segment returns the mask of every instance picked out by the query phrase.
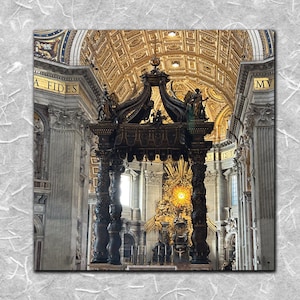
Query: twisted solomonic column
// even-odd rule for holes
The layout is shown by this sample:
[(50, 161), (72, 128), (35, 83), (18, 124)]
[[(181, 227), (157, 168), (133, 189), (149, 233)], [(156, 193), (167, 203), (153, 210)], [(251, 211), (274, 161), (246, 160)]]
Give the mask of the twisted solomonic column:
[(109, 240), (109, 236), (108, 232), (107, 227), (110, 221), (109, 206), (110, 202), (109, 191), (110, 179), (109, 175), (110, 169), (110, 152), (104, 151), (99, 151), (98, 154), (100, 160), (99, 165), (98, 178), (98, 182), (96, 190), (97, 201), (95, 207), (96, 221), (94, 225), (95, 242), (94, 243), (94, 253), (92, 263), (108, 263), (108, 254), (107, 247)]
[(109, 238), (108, 250), (109, 254), (108, 263), (115, 265), (121, 265), (120, 259), (120, 255), (119, 250), (121, 245), (121, 241), (120, 232), (122, 228), (121, 213), (122, 215), (122, 206), (120, 202), (120, 183), (121, 173), (123, 173), (125, 169), (123, 165), (123, 160), (119, 158), (117, 154), (115, 153), (111, 161), (111, 166), (109, 176), (110, 174), (110, 185), (109, 189), (110, 197), (110, 207), (109, 205), (110, 222), (108, 226)]
[(192, 196), (192, 206), (193, 204), (192, 221), (193, 227), (192, 240), (193, 244), (192, 249), (192, 264), (205, 264), (209, 263), (208, 256), (210, 252), (209, 247), (206, 241), (207, 235), (207, 228), (206, 215), (207, 211), (206, 204), (206, 191), (204, 183), (206, 167), (205, 162), (206, 150), (202, 151), (192, 151), (192, 161), (193, 159), (192, 170), (193, 173), (192, 182), (193, 191)]

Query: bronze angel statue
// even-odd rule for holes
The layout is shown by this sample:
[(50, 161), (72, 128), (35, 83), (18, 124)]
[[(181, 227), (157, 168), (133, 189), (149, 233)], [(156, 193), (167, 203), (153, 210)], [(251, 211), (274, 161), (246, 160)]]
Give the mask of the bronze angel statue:
[(209, 119), (206, 117), (205, 108), (203, 102), (207, 101), (208, 97), (207, 96), (204, 100), (200, 89), (196, 88), (194, 93), (193, 94), (190, 90), (185, 96), (184, 100), (187, 105), (187, 111), (189, 115), (189, 119), (191, 118), (195, 118), (206, 121)]

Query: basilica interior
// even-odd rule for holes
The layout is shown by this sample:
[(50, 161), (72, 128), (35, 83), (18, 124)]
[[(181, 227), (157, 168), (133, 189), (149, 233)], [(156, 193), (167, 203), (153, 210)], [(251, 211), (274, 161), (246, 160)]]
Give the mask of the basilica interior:
[(34, 270), (39, 271), (204, 271), (275, 271), (275, 94), (275, 39), (273, 31), (266, 30), (38, 30), (34, 32), (34, 75), (33, 79), (34, 95)]

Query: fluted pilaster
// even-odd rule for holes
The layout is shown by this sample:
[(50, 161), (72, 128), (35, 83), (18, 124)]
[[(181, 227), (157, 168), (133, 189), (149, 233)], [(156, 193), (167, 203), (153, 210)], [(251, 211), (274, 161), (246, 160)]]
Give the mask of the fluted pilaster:
[(252, 104), (247, 114), (246, 125), (246, 129), (251, 138), (252, 146), (252, 156), (253, 178), (252, 194), (254, 195), (253, 214), (252, 218), (257, 221), (257, 260), (259, 265), (258, 269), (267, 270), (274, 269), (275, 253), (275, 169), (275, 163), (274, 116), (274, 105)]
[(45, 228), (45, 236), (44, 253), (42, 269), (47, 270), (74, 270), (76, 261), (81, 259), (82, 249), (80, 243), (82, 226), (78, 226), (87, 215), (87, 212), (81, 212), (82, 202), (86, 196), (82, 191), (82, 183), (80, 175), (82, 147), (85, 136), (84, 135), (86, 120), (82, 112), (78, 109), (70, 110), (50, 107), (48, 111), (50, 120), (49, 161), (49, 180), (51, 183), (51, 189), (47, 205), (46, 212), (47, 225)]

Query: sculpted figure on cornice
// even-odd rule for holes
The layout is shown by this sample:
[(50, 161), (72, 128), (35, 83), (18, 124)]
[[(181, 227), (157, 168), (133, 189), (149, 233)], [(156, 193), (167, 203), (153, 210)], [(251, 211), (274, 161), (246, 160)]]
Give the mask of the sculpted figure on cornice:
[(250, 155), (250, 140), (249, 136), (245, 135), (243, 135), (240, 140), (239, 144), (235, 151), (235, 153), (233, 169), (237, 171), (242, 171), (242, 173), (245, 179), (245, 183), (249, 191), (251, 188), (251, 174), (253, 175), (254, 170), (253, 170), (251, 166)]
[(43, 158), (44, 138), (44, 125), (38, 114), (35, 113), (34, 120), (34, 177), (37, 178), (41, 178), (42, 174), (42, 165), (43, 161), (42, 156)]
[(245, 151), (243, 146), (241, 145), (240, 145), (236, 148), (235, 152), (234, 163), (234, 168), (235, 166), (238, 170), (240, 167), (242, 162), (245, 161), (245, 154), (244, 156)]
[(115, 120), (117, 116), (116, 111), (116, 109), (118, 105), (117, 101), (113, 94), (111, 95), (110, 96), (105, 88), (103, 98), (102, 97), (102, 102), (98, 108), (99, 109), (98, 116), (97, 120), (101, 122), (102, 121), (110, 121)]
[(85, 172), (86, 159), (88, 152), (87, 154), (86, 147), (86, 143), (84, 139), (82, 139), (81, 142), (81, 146), (80, 163), (80, 173), (84, 174)]
[(92, 156), (96, 156), (98, 150), (99, 144), (98, 146), (99, 142), (99, 138), (98, 135), (92, 134), (91, 133), (90, 144), (91, 144), (90, 151), (90, 155)]
[(188, 114), (192, 115), (189, 117), (193, 117), (198, 118), (202, 120), (208, 120), (207, 116), (206, 118), (205, 108), (203, 104), (203, 102), (208, 100), (208, 96), (204, 99), (203, 100), (202, 94), (199, 88), (196, 88), (194, 93), (193, 94), (189, 92), (185, 97), (185, 103), (187, 104), (187, 108)]

